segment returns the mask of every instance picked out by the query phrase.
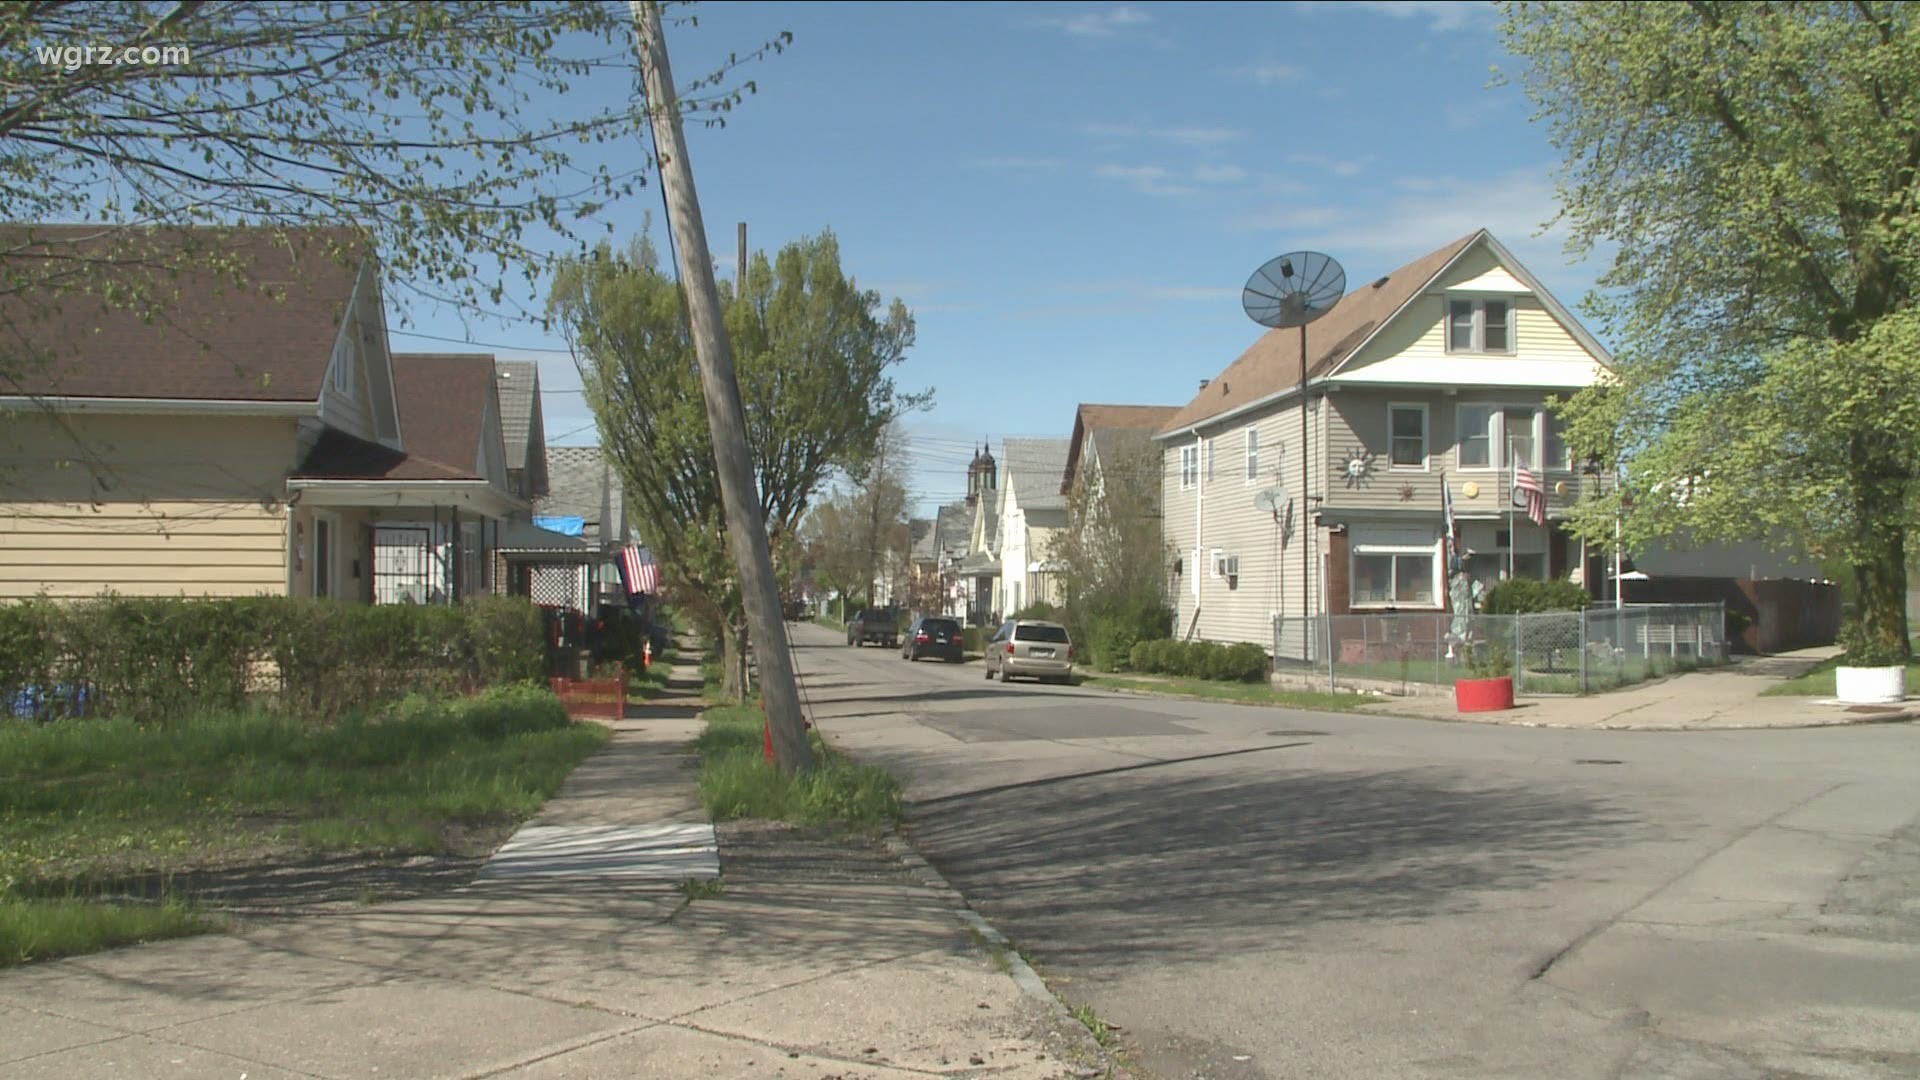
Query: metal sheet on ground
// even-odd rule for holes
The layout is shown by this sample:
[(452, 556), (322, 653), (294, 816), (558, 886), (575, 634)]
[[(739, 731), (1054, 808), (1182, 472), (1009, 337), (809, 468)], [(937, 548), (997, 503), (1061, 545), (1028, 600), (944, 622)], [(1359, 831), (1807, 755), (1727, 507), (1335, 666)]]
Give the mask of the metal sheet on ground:
[(711, 823), (673, 823), (638, 826), (529, 826), (521, 829), (486, 863), (478, 877), (479, 882), (538, 877), (614, 878), (631, 880), (672, 881), (719, 876), (717, 840)]

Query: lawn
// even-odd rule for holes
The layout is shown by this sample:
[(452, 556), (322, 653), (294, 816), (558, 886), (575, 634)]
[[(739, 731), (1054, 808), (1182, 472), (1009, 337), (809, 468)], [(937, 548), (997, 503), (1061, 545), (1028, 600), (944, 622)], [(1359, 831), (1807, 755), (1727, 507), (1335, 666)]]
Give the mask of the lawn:
[(120, 720), (76, 720), (44, 724), (0, 723), (0, 965), (203, 929), (187, 895), (162, 904), (93, 900), (129, 881), (281, 861), (312, 853), (357, 853), (375, 855), (480, 854), (541, 806), (580, 760), (606, 742), (607, 730), (596, 724), (572, 724), (550, 692), (514, 687), (459, 701), (410, 700), (378, 716), (319, 726), (265, 713), (192, 716), (164, 725), (143, 726)]
[(1277, 689), (1265, 683), (1226, 682), (1180, 677), (1099, 674), (1087, 676), (1079, 680), (1082, 685), (1127, 692), (1189, 697), (1319, 711), (1347, 711), (1379, 700), (1375, 697), (1345, 692), (1334, 693)]
[(902, 812), (900, 787), (892, 776), (877, 766), (857, 764), (826, 745), (814, 731), (808, 737), (816, 758), (815, 768), (794, 776), (783, 776), (764, 759), (764, 716), (757, 704), (711, 707), (701, 715), (706, 724), (692, 746), (701, 758), (698, 784), (704, 807), (715, 821), (749, 818), (787, 821), (795, 824), (877, 828), (899, 820)]

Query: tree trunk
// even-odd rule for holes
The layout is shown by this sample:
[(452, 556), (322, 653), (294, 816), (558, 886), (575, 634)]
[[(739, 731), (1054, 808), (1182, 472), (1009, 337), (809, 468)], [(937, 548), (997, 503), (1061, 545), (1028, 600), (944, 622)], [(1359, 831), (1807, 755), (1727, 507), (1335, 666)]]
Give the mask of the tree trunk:
[(1856, 507), (1853, 568), (1855, 579), (1854, 639), (1848, 643), (1906, 659), (1912, 658), (1906, 607), (1907, 584), (1905, 538), (1907, 482), (1896, 465), (1883, 465), (1879, 456), (1856, 446), (1854, 477)]
[(742, 678), (745, 636), (744, 628), (735, 627), (721, 635), (722, 669), (721, 696), (728, 703), (742, 703), (746, 697), (746, 690)]

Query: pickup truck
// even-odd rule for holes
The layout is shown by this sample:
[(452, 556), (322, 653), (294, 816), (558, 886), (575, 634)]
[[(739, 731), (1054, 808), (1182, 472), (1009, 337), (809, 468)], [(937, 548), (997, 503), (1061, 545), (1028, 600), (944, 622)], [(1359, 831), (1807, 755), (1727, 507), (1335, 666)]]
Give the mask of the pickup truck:
[(871, 642), (897, 648), (899, 643), (899, 615), (897, 609), (884, 608), (880, 609), (860, 609), (847, 625), (847, 645), (856, 647)]

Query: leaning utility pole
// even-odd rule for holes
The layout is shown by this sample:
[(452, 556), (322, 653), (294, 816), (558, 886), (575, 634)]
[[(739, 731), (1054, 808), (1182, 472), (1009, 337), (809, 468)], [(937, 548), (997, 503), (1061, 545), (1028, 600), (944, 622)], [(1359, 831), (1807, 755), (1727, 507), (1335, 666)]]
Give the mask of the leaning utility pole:
[(653, 0), (629, 0), (665, 198), (701, 377), (728, 534), (740, 577), (750, 636), (757, 647), (763, 702), (778, 768), (787, 773), (812, 765), (765, 523), (762, 514), (745, 433), (745, 419), (682, 126), (663, 33), (659, 4)]

